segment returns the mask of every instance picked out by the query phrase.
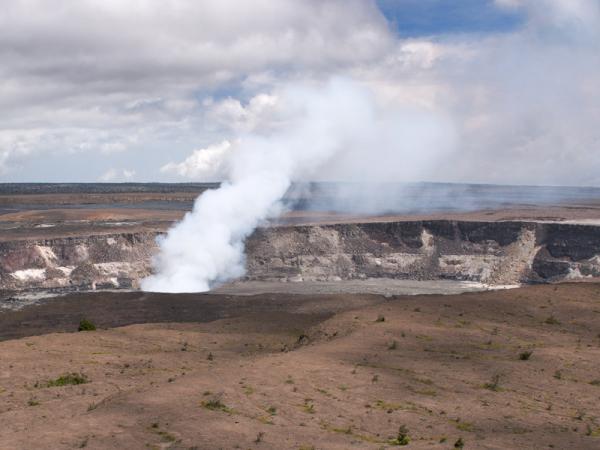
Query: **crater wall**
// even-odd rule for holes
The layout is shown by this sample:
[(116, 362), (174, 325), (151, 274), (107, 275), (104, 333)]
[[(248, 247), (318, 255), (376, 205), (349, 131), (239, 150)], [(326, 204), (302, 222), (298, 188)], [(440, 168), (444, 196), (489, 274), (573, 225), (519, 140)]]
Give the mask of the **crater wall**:
[[(284, 226), (260, 228), (247, 241), (247, 278), (252, 280), (309, 281), (327, 281), (374, 278), (429, 280), (443, 279), (475, 281), (491, 285), (511, 285), (520, 283), (547, 282), (600, 277), (600, 226), (507, 221), (503, 222), (474, 222), (435, 220), (299, 226)], [(157, 250), (156, 239), (159, 232), (136, 232), (47, 239), (20, 240), (0, 242), (0, 289), (11, 290), (40, 289), (76, 289), (139, 288), (139, 280), (150, 273), (152, 256)]]

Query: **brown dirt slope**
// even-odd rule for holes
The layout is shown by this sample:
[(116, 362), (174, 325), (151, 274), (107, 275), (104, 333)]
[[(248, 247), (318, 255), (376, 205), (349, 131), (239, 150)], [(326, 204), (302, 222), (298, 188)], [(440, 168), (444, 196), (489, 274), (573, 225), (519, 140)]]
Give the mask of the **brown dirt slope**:
[[(592, 449), (600, 446), (600, 284), (541, 285), (515, 290), (446, 296), (384, 297), (351, 295), (301, 297), (281, 294), (241, 299), (198, 295), (195, 300), (175, 302), (170, 320), (189, 323), (147, 323), (91, 332), (49, 334), (0, 342), (0, 448), (183, 449), (379, 449), (396, 447), (400, 427), (404, 427), (399, 440), (410, 438), (409, 449), (451, 449), (462, 442), (466, 449), (512, 449), (519, 448)], [(56, 330), (76, 326), (75, 317), (96, 312), (102, 324), (142, 321), (158, 316), (176, 296), (143, 300), (130, 293), (119, 298), (120, 307), (98, 295), (92, 301), (106, 307), (94, 309), (84, 295), (61, 304), (73, 310), (67, 321), (57, 322)], [(84, 374), (87, 384), (51, 386), (62, 374)], [(32, 309), (20, 316), (22, 326), (29, 322), (29, 335), (42, 326)], [(0, 330), (9, 325), (15, 313), (3, 313)], [(46, 309), (46, 320), (52, 322), (52, 314)], [(206, 313), (204, 324), (196, 319)]]

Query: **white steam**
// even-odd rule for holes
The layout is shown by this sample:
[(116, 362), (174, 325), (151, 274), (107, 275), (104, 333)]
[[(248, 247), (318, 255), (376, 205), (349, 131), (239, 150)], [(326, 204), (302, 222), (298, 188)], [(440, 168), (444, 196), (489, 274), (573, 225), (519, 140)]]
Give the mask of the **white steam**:
[[(411, 125), (411, 115), (379, 109), (369, 90), (349, 80), (335, 79), (323, 87), (289, 86), (279, 93), (278, 100), (281, 116), (280, 127), (266, 134), (255, 133), (241, 136), (223, 155), (226, 161), (213, 161), (217, 169), (227, 168), (227, 181), (218, 189), (205, 192), (196, 201), (193, 209), (159, 241), (160, 251), (154, 260), (155, 274), (142, 281), (142, 290), (172, 292), (198, 292), (208, 290), (216, 284), (242, 276), (245, 270), (244, 241), (262, 221), (282, 212), (281, 199), (294, 181), (309, 180), (327, 168), (338, 167), (353, 180), (364, 179), (361, 174), (370, 174), (372, 167), (386, 167), (387, 174), (404, 174), (411, 163), (424, 158), (423, 151), (428, 151), (427, 160), (432, 160), (430, 152), (444, 149), (452, 140), (447, 126), (434, 116), (416, 115)], [(203, 164), (207, 161), (200, 151), (195, 158)]]

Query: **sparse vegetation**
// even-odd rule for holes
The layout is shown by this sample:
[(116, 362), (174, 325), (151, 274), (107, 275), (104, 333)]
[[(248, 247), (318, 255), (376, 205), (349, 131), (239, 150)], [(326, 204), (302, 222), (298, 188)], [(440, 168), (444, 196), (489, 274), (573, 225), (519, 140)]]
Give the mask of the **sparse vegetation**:
[(27, 404), (31, 407), (40, 405), (40, 402), (35, 399), (36, 398), (33, 398), (29, 399)]
[(595, 379), (589, 382), (591, 383), (588, 383), (594, 386), (600, 386), (600, 379)]
[(257, 436), (254, 441), (255, 443), (259, 443), (262, 442), (264, 436), (264, 432), (259, 432), (257, 435)]
[(560, 380), (562, 379), (562, 371), (560, 370), (556, 370), (553, 375), (554, 378)]
[(595, 437), (600, 437), (600, 428), (593, 429), (588, 423), (586, 426), (586, 436)]
[(394, 340), (388, 344), (388, 350), (396, 350), (398, 345), (398, 344), (396, 340)]
[(464, 443), (463, 439), (459, 437), (459, 438), (455, 443), (453, 448), (460, 449), (464, 448), (465, 443)]
[(552, 315), (545, 319), (544, 323), (550, 325), (559, 325), (562, 323), (553, 315)]
[(314, 414), (315, 412), (314, 404), (312, 400), (313, 399), (305, 399), (304, 402), (303, 407), (304, 411), (310, 414)]
[(483, 386), (484, 388), (492, 391), (497, 392), (501, 390), (500, 385), (500, 378), (501, 378), (500, 374), (495, 374), (490, 382), (485, 383)]
[(402, 404), (395, 403), (391, 403), (381, 400), (376, 400), (374, 407), (385, 411), (389, 413), (399, 410), (410, 411), (414, 411), (418, 408), (411, 402), (405, 402)]
[(474, 425), (472, 424), (473, 423), (460, 421), (460, 419), (457, 419), (455, 425), (458, 430), (469, 432), (473, 432), (474, 430)]
[(266, 410), (266, 412), (273, 416), (277, 414), (277, 408), (273, 406), (269, 406)]
[(533, 353), (533, 351), (529, 350), (528, 350), (520, 353), (519, 354), (519, 360), (520, 360), (524, 361), (529, 360)]
[(204, 408), (214, 411), (220, 411), (228, 413), (232, 413), (232, 409), (227, 406), (223, 403), (222, 402), (220, 398), (216, 397), (210, 399), (202, 401), (201, 404)]
[(389, 445), (405, 446), (409, 444), (410, 442), (410, 438), (408, 435), (408, 429), (403, 425), (399, 427), (397, 437), (389, 441)]
[(326, 429), (328, 429), (334, 432), (339, 433), (350, 435), (353, 434), (352, 426), (350, 425), (346, 426), (348, 427), (338, 428), (334, 428), (336, 427), (330, 428), (332, 427), (326, 427)]
[(377, 323), (385, 322), (385, 316), (380, 314), (375, 321)]
[(78, 328), (78, 332), (89, 331), (95, 331), (96, 327), (94, 323), (84, 318), (80, 322)]
[(72, 373), (65, 374), (53, 380), (47, 381), (46, 387), (60, 387), (70, 385), (77, 385), (84, 384), (89, 382), (88, 378), (84, 374), (72, 372)]

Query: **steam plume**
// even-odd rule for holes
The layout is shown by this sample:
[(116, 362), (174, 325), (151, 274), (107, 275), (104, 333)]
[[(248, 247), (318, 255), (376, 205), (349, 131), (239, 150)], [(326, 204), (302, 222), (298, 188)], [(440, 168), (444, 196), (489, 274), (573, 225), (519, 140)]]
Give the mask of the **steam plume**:
[[(159, 241), (160, 251), (154, 260), (154, 274), (142, 281), (143, 290), (170, 292), (196, 292), (208, 290), (214, 285), (244, 274), (244, 241), (262, 221), (282, 212), (281, 200), (293, 181), (309, 179), (336, 160), (342, 161), (352, 159), (352, 175), (365, 170), (367, 165), (396, 165), (398, 172), (402, 166), (402, 158), (408, 158), (411, 152), (418, 152), (420, 148), (404, 148), (407, 144), (398, 133), (407, 131), (407, 124), (395, 121), (393, 113), (380, 111), (369, 91), (350, 80), (334, 79), (324, 87), (291, 86), (284, 89), (279, 98), (283, 113), (280, 126), (277, 130), (265, 135), (257, 133), (241, 136), (234, 149), (227, 153), (227, 164), (218, 164), (229, 169), (228, 179), (219, 189), (205, 192), (196, 201), (192, 210)], [(435, 132), (437, 126), (423, 127), (423, 116), (417, 119), (419, 135), (427, 145), (440, 143), (440, 133)], [(375, 161), (380, 156), (388, 157), (387, 161)], [(415, 144), (415, 135), (408, 144)]]

